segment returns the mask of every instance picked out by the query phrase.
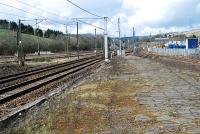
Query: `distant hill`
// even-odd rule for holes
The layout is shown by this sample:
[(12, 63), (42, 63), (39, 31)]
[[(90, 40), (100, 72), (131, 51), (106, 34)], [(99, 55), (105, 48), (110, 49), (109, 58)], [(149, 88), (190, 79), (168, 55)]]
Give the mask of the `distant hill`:
[[(63, 38), (63, 40), (59, 40), (47, 38), (38, 37), (33, 35), (26, 34), (22, 34), (22, 41), (23, 49), (25, 53), (32, 53), (37, 52), (38, 46), (38, 42), (40, 45), (41, 51), (46, 51), (57, 52), (64, 51), (65, 49), (65, 42)], [(16, 37), (16, 32), (10, 30), (4, 29), (0, 29), (0, 55), (12, 55), (17, 52)]]
[[(22, 34), (22, 39), (23, 51), (26, 53), (33, 53), (37, 52), (38, 46), (38, 42), (40, 45), (41, 51), (50, 51), (54, 53), (55, 52), (64, 52), (67, 43), (67, 39), (66, 36), (58, 37), (55, 39), (38, 37), (33, 35), (26, 34)], [(16, 32), (14, 31), (9, 30), (5, 29), (0, 29), (0, 55), (13, 55), (17, 52), (16, 37)], [(94, 35), (93, 36), (90, 34), (83, 34), (79, 35), (79, 42), (80, 50), (95, 50)], [(71, 34), (70, 39), (69, 51), (73, 51), (77, 50), (77, 48), (76, 35), (72, 35)], [(98, 48), (102, 48), (102, 38), (98, 36), (97, 41), (97, 46)]]
[[(128, 41), (126, 40), (132, 41), (136, 41), (145, 40), (150, 38), (150, 36), (135, 36), (134, 38), (132, 37), (123, 37), (120, 39), (124, 40)], [(118, 40), (120, 38), (115, 37), (117, 38), (113, 38), (113, 39)]]
[(192, 30), (183, 32), (180, 32), (180, 34), (185, 34), (187, 36), (192, 36), (193, 34), (199, 37), (200, 35), (200, 29), (196, 29)]
[(194, 30), (190, 30), (181, 32), (173, 32), (167, 33), (165, 34), (176, 35), (186, 35), (187, 37), (191, 37), (193, 34), (199, 37), (200, 37), (200, 29), (192, 29)]

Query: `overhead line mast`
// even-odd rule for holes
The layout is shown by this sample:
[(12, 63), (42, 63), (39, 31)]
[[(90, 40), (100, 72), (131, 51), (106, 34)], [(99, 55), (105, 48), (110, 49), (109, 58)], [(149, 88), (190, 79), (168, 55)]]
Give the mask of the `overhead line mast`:
[(107, 29), (108, 17), (104, 17), (104, 42), (105, 56), (105, 62), (108, 63), (109, 62), (108, 55), (108, 36)]
[[(100, 29), (104, 31), (104, 42), (105, 56), (105, 60), (106, 62), (110, 61), (108, 59), (108, 33), (107, 29), (108, 17), (103, 17), (88, 11), (88, 10), (85, 9), (81, 7), (69, 0), (66, 0), (70, 3), (83, 11), (93, 16), (94, 16), (98, 18), (85, 18), (86, 19), (103, 19), (104, 21), (104, 28), (99, 27), (89, 23), (79, 20), (78, 21), (89, 25), (94, 27), (98, 29)], [(34, 15), (35, 16), (42, 17), (40, 18), (47, 20), (45, 21), (50, 21), (64, 25), (65, 25), (67, 24), (63, 24), (55, 20), (53, 20), (49, 18), (47, 18), (43, 16), (33, 13), (30, 12), (20, 8), (12, 6), (13, 5), (9, 5), (5, 3), (0, 2), (0, 5), (2, 5), (13, 8), (20, 11), (30, 14)], [(24, 4), (28, 6), (32, 6), (28, 4), (23, 2), (23, 5)], [(22, 3), (22, 1), (18, 0), (17, 1), (21, 3)], [(79, 19), (83, 19), (83, 18), (79, 18)], [(36, 24), (37, 26), (37, 23)]]
[(120, 51), (120, 56), (122, 56), (122, 48), (121, 37), (121, 33), (120, 22), (120, 18), (118, 18), (118, 25), (119, 35), (119, 39)]
[[(104, 52), (105, 62), (108, 63), (109, 61), (108, 50), (109, 52), (108, 45), (108, 33), (107, 29), (108, 17), (103, 17), (104, 23), (104, 28), (99, 27), (89, 23), (83, 21), (76, 18), (77, 23), (78, 21), (86, 24), (94, 27), (104, 31)], [(78, 39), (78, 36), (77, 37)]]

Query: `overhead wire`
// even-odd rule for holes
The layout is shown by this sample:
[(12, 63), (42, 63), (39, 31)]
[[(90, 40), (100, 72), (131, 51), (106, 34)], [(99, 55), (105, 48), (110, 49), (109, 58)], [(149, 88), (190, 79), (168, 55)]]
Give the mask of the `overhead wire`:
[(31, 18), (30, 18), (18, 15), (10, 13), (8, 13), (0, 11), (0, 15), (1, 14), (7, 15), (14, 16), (21, 18), (28, 19), (33, 19)]
[(0, 5), (2, 5), (13, 8), (26, 13), (31, 14), (38, 17), (45, 18), (45, 17), (32, 13), (27, 11), (13, 6), (0, 2)]
[[(57, 17), (60, 15), (55, 13), (48, 11), (47, 11), (43, 9), (35, 7), (34, 6), (29, 4), (25, 2), (23, 2), (20, 0), (15, 0), (18, 2), (25, 5), (33, 8), (36, 9), (43, 11), (44, 11)], [(48, 20), (54, 22), (58, 24), (63, 24), (63, 23), (53, 20), (49, 18), (47, 18)]]
[(100, 16), (89, 11), (81, 7), (69, 0), (65, 0), (67, 1), (78, 8), (87, 13), (94, 16), (101, 18), (104, 18)]
[(71, 18), (73, 19), (77, 19), (90, 20), (95, 20), (99, 19), (99, 20), (104, 18), (80, 18), (76, 17), (78, 18)]
[[(24, 19), (23, 17), (18, 15), (9, 13), (3, 12), (0, 11), (0, 14), (4, 14), (14, 16), (21, 17), (22, 18), (21, 21), (30, 21), (39, 20), (43, 20), (41, 22), (37, 22), (37, 24), (31, 25), (29, 23), (29, 26), (33, 26), (32, 27), (36, 25), (41, 23), (44, 19), (36, 19), (28, 18), (24, 17)], [(28, 28), (23, 31), (21, 32), (26, 32), (24, 31), (28, 30)], [(25, 19), (27, 20), (22, 20)]]
[(49, 28), (44, 27), (40, 26), (39, 28), (43, 30), (48, 30)]
[(77, 20), (79, 19), (76, 20), (80, 22), (88, 25), (99, 29), (101, 30), (105, 30), (102, 28), (94, 25), (81, 20)]
[(115, 23), (109, 18), (108, 17), (108, 22), (109, 22), (115, 26), (117, 26), (117, 24), (113, 24)]
[[(80, 19), (101, 19), (105, 18), (98, 15), (92, 13), (82, 8), (76, 4), (71, 1), (67, 0), (69, 2), (75, 6), (76, 6), (81, 9), (97, 17), (98, 18), (77, 18)], [(44, 11), (56, 16), (60, 16), (59, 15), (45, 10), (40, 8), (35, 7), (25, 2), (23, 2), (20, 0), (15, 0), (18, 2), (27, 6), (40, 10)], [(52, 21), (50, 18), (49, 20), (53, 22), (59, 23), (60, 22)], [(72, 19), (74, 19), (73, 17)], [(69, 27), (69, 24), (68, 25)]]
[[(74, 25), (76, 25), (72, 23), (74, 22), (69, 22), (72, 24), (67, 23), (69, 24), (65, 24), (54, 20), (49, 18), (47, 18), (43, 16), (33, 13), (30, 12), (20, 8), (12, 6), (13, 5), (10, 5), (0, 2), (0, 5), (6, 6), (12, 8), (13, 8), (22, 12), (23, 12), (34, 15), (35, 16), (42, 18), (46, 20), (46, 22), (50, 23), (59, 24), (70, 26)], [(80, 20), (81, 19), (100, 19), (104, 18), (100, 16), (92, 13), (84, 9), (79, 6), (68, 0), (67, 1), (69, 2), (75, 6), (76, 6), (82, 10), (92, 15), (98, 17), (96, 18), (81, 18), (75, 19), (84, 24), (86, 24), (90, 26), (94, 27), (101, 30), (105, 30), (104, 29), (98, 26), (96, 26), (87, 22)], [(19, 0), (15, 0), (21, 3), (28, 5), (26, 6), (30, 6), (32, 7), (31, 5), (26, 3)], [(4, 14), (15, 16), (13, 15), (15, 14), (5, 13)], [(22, 16), (14, 15), (19, 17), (21, 18)], [(4, 12), (0, 12), (1, 13), (2, 13)], [(32, 18), (27, 18), (30, 19)]]
[[(37, 25), (38, 24), (39, 24), (45, 20), (42, 20), (33, 25), (28, 25), (32, 27), (33, 27)], [(22, 33), (26, 31), (27, 30), (29, 29), (27, 28), (23, 30)]]
[(34, 7), (34, 6), (27, 3), (23, 1), (19, 0), (14, 0), (22, 4), (33, 8), (36, 9), (47, 12), (53, 15), (58, 16), (60, 15), (49, 11), (47, 11), (46, 10), (36, 7)]
[(38, 17), (45, 19), (49, 19), (48, 20), (56, 23), (59, 24), (65, 25), (65, 24), (54, 20), (40, 15), (26, 11), (26, 10), (12, 6), (7, 4), (3, 3), (0, 2), (0, 5), (2, 5), (13, 8), (20, 11), (30, 14), (31, 14)]

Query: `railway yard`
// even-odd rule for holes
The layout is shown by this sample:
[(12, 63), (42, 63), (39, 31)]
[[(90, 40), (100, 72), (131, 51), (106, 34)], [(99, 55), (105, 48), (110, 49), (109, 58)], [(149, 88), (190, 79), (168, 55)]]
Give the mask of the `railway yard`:
[(200, 13), (200, 1), (196, 0), (191, 1), (177, 0), (118, 0), (114, 1), (110, 0), (105, 1), (97, 0), (63, 0), (50, 1), (40, 0), (2, 0), (0, 4), (0, 134), (200, 134), (200, 37), (200, 21), (198, 17)]
[(104, 64), (102, 54), (94, 55), (86, 57), (82, 57), (79, 61), (75, 60), (58, 64), (41, 67), (15, 75), (8, 75), (8, 77), (1, 77), (1, 91), (0, 89), (1, 98), (0, 103), (1, 133), (72, 133), (70, 134), (79, 133), (122, 133), (144, 133), (148, 134), (163, 133), (185, 133), (198, 134), (200, 131), (200, 108), (199, 104), (200, 100), (199, 82), (200, 78), (199, 67), (200, 65), (198, 60), (190, 59), (183, 57), (172, 58), (165, 56), (161, 56), (146, 52), (142, 52), (135, 55), (129, 54), (124, 57), (114, 57), (109, 64)]
[[(47, 89), (39, 91), (38, 88), (40, 88), (46, 85), (66, 77), (67, 76), (68, 76), (68, 80), (71, 79), (75, 79), (75, 77), (79, 77), (78, 74), (82, 73), (86, 73), (87, 70), (90, 69), (103, 60), (102, 54), (98, 54), (93, 56), (87, 57), (81, 59), (54, 65), (50, 65), (50, 66), (33, 69), (29, 71), (23, 72), (16, 74), (10, 75), (3, 77), (1, 77), (1, 98), (0, 102), (3, 110), (1, 110), (1, 117), (5, 114), (9, 113), (9, 111), (3, 109), (10, 109), (10, 106), (11, 107), (29, 102), (31, 99), (29, 98), (35, 98), (29, 96), (37, 96), (43, 94), (39, 92), (44, 92), (43, 95), (48, 91)], [(34, 92), (32, 91), (37, 90), (36, 92), (31, 95), (29, 93)], [(21, 98), (18, 100), (16, 99)], [(14, 100), (13, 102), (11, 101)]]

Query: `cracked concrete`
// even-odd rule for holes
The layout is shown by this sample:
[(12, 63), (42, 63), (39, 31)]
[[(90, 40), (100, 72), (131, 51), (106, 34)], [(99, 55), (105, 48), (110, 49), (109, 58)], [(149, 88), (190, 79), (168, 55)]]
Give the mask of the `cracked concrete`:
[[(149, 86), (148, 88), (141, 86), (141, 89), (137, 91), (136, 97), (139, 102), (143, 105), (147, 107), (150, 111), (154, 111), (157, 115), (157, 120), (161, 121), (162, 124), (173, 127), (181, 126), (185, 132), (194, 133), (200, 133), (199, 129), (200, 127), (199, 121), (200, 113), (200, 107), (199, 103), (200, 99), (200, 82), (199, 72), (188, 70), (175, 68), (158, 63), (152, 62), (147, 59), (141, 59), (134, 56), (133, 60), (128, 60), (128, 62), (134, 64), (135, 68), (138, 72), (138, 76), (137, 74), (136, 77), (144, 79)], [(135, 60), (138, 60), (141, 62), (135, 62)]]

